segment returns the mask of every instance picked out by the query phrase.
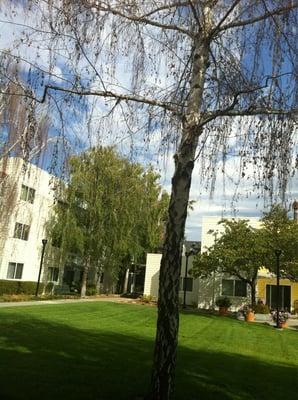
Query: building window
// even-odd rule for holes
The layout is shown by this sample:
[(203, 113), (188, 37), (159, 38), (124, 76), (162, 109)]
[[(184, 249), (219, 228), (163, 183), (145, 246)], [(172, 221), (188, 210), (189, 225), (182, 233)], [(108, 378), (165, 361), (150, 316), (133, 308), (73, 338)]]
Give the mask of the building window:
[(222, 282), (222, 289), (221, 294), (224, 296), (245, 297), (247, 297), (247, 285), (244, 281), (232, 279), (223, 279)]
[(21, 200), (26, 201), (32, 204), (33, 204), (35, 196), (35, 189), (29, 187), (25, 185), (22, 185), (21, 190)]
[(15, 224), (14, 234), (14, 238), (25, 240), (27, 241), (28, 239), (30, 226), (24, 224), (18, 223)]
[(48, 270), (48, 281), (55, 282), (57, 282), (59, 277), (59, 268), (55, 267), (49, 267)]
[(192, 292), (193, 290), (193, 278), (189, 277), (186, 278), (182, 277), (180, 279), (180, 290), (182, 291), (186, 290), (184, 291)]
[(22, 263), (18, 263), (10, 262), (8, 265), (7, 275), (7, 279), (22, 279), (23, 268), (24, 264)]

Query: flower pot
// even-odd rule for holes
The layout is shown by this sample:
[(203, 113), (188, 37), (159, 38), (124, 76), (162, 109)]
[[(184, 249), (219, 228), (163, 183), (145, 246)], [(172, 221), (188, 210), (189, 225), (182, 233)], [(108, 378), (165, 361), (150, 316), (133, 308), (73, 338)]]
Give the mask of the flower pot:
[(228, 314), (228, 309), (229, 308), (225, 307), (220, 306), (219, 309), (219, 313), (222, 317), (223, 316)]
[(288, 327), (288, 326), (286, 322), (285, 320), (284, 322), (280, 322), (279, 325), (280, 328), (284, 328), (283, 329)]
[(249, 311), (246, 315), (246, 321), (250, 322), (254, 321), (254, 313), (251, 311)]

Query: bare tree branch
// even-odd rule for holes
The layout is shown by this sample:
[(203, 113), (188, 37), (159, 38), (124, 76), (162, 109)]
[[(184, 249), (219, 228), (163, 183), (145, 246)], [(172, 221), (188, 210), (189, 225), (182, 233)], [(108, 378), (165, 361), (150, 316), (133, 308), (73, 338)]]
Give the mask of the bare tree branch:
[[(97, 2), (91, 3), (89, 1), (85, 0), (85, 6), (89, 8), (94, 8), (100, 11), (108, 13), (125, 18), (125, 19), (136, 23), (140, 23), (157, 27), (162, 29), (178, 31), (192, 38), (194, 36), (192, 31), (183, 28), (177, 25), (166, 24), (149, 19), (142, 15), (141, 16), (135, 15), (128, 15), (112, 7), (108, 4), (102, 2), (97, 5)], [(185, 3), (189, 5), (189, 1)]]
[(218, 117), (229, 117), (246, 116), (269, 115), (284, 115), (293, 116), (298, 115), (298, 109), (292, 109), (288, 110), (284, 109), (279, 109), (260, 107), (252, 107), (245, 109), (232, 109), (218, 110), (211, 112), (203, 114), (203, 118), (199, 125), (202, 126), (215, 119)]
[(235, 0), (235, 1), (227, 11), (223, 17), (221, 19), (217, 25), (212, 31), (211, 35), (213, 35), (217, 33), (220, 29), (222, 25), (224, 22), (233, 11), (238, 4), (239, 4), (241, 0)]
[(178, 114), (178, 106), (171, 102), (164, 102), (135, 95), (121, 94), (115, 93), (111, 91), (82, 90), (78, 90), (66, 88), (61, 87), (53, 85), (45, 85), (43, 95), (39, 98), (35, 97), (32, 93), (30, 94), (27, 90), (26, 94), (14, 93), (9, 93), (0, 90), (0, 94), (3, 94), (13, 96), (20, 96), (30, 98), (35, 100), (39, 103), (44, 103), (46, 99), (49, 90), (59, 91), (80, 96), (97, 96), (105, 98), (113, 98), (119, 101), (132, 101), (138, 103), (148, 104), (148, 105), (160, 107), (168, 111)]
[(225, 31), (229, 29), (255, 24), (256, 23), (267, 19), (275, 15), (280, 15), (292, 10), (298, 8), (298, 2), (296, 2), (290, 1), (287, 6), (281, 7), (271, 11), (269, 11), (263, 14), (256, 17), (251, 18), (244, 20), (240, 20), (229, 23), (218, 28), (217, 32)]

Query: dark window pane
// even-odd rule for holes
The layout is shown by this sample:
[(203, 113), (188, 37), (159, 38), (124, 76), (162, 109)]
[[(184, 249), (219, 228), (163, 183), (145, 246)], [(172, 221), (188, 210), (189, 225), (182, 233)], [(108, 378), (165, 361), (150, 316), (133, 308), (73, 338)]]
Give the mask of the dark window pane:
[(28, 240), (29, 232), (29, 226), (27, 225), (23, 225), (23, 230), (22, 239), (24, 240)]
[(27, 186), (23, 185), (22, 184), (21, 191), (21, 197), (20, 195), (21, 200), (26, 201), (27, 201), (28, 191), (29, 188)]
[(234, 280), (230, 280), (224, 279), (222, 281), (222, 295), (225, 296), (233, 296), (234, 294), (234, 289), (233, 291), (234, 284)]
[(193, 278), (187, 277), (188, 278), (184, 278), (185, 285), (186, 291), (187, 291), (191, 292), (193, 289)]
[(22, 224), (18, 223), (15, 224), (14, 234), (14, 238), (21, 238), (22, 236)]
[(32, 204), (33, 204), (35, 196), (35, 190), (31, 188), (29, 188), (28, 197), (28, 201)]
[(28, 186), (24, 185), (22, 185), (21, 190), (21, 197), (20, 195), (21, 200), (26, 201), (27, 201), (33, 204), (35, 195), (35, 189), (29, 188)]
[(53, 279), (51, 279), (55, 282), (59, 281), (58, 280), (59, 274), (59, 268), (54, 268), (53, 275)]
[(7, 279), (14, 279), (14, 277), (16, 265), (15, 263), (9, 263), (7, 273)]
[(287, 311), (290, 311), (291, 309), (291, 287), (289, 286), (283, 286), (283, 309)]
[(23, 268), (23, 264), (18, 263), (16, 267), (15, 275), (15, 279), (21, 279), (22, 277)]
[(58, 281), (59, 273), (59, 268), (51, 267), (49, 267), (48, 270), (48, 280), (51, 281), (57, 282)]
[(238, 280), (235, 280), (235, 296), (247, 297), (247, 286), (246, 282)]

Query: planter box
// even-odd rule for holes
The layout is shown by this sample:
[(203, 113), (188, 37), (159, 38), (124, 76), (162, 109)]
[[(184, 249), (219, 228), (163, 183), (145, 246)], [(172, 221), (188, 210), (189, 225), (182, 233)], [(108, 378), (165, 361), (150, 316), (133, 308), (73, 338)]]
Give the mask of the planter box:
[(255, 321), (257, 321), (264, 322), (262, 321), (268, 322), (272, 321), (272, 317), (271, 314), (261, 314), (255, 313)]

